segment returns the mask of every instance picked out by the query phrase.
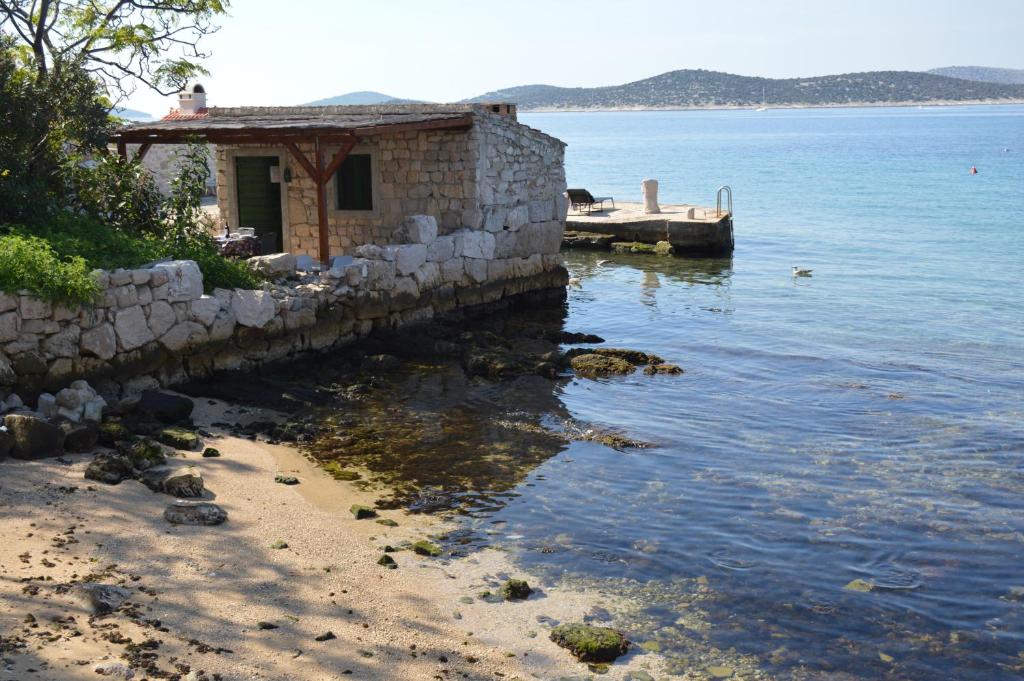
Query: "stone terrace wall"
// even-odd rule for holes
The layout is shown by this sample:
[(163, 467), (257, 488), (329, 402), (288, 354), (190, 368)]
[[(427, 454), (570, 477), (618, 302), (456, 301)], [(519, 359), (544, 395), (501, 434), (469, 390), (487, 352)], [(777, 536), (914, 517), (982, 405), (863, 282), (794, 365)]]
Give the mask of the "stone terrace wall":
[(404, 221), (399, 235), (409, 244), (362, 247), (352, 264), (319, 274), (294, 274), (294, 255), (268, 256), (270, 270), (288, 276), (258, 291), (217, 289), (212, 295), (204, 295), (201, 271), (191, 260), (162, 263), (148, 269), (124, 270), (100, 274), (105, 294), (95, 306), (69, 308), (44, 302), (25, 294), (0, 294), (0, 398), (16, 392), (28, 402), (42, 391), (54, 392), (78, 379), (88, 379), (104, 397), (116, 399), (158, 385), (171, 385), (219, 370), (247, 369), (309, 351), (326, 351), (377, 330), (395, 329), (452, 312), (533, 292), (564, 293), (566, 274), (558, 254), (562, 230), (544, 230), (528, 237), (532, 252), (527, 256), (496, 257), (493, 234), (469, 229), (438, 237), (436, 221), (430, 216), (417, 216)]

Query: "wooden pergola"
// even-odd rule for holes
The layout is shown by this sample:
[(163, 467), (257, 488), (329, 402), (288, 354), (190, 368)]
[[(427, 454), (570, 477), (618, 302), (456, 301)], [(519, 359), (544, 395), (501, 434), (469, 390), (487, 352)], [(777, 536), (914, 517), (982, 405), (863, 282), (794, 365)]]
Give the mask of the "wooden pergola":
[[(473, 126), (472, 112), (443, 112), (310, 114), (303, 110), (292, 113), (263, 113), (256, 109), (253, 114), (236, 115), (212, 113), (214, 115), (137, 124), (123, 128), (111, 137), (121, 157), (128, 159), (128, 144), (139, 144), (136, 159), (142, 160), (153, 144), (180, 144), (194, 142), (229, 145), (265, 145), (285, 147), (316, 185), (320, 259), (326, 266), (330, 258), (328, 232), (327, 183), (362, 138), (411, 131), (434, 130), (467, 130)], [(309, 158), (300, 147), (300, 143), (313, 146), (313, 157)], [(339, 147), (328, 160), (324, 150), (335, 145)]]

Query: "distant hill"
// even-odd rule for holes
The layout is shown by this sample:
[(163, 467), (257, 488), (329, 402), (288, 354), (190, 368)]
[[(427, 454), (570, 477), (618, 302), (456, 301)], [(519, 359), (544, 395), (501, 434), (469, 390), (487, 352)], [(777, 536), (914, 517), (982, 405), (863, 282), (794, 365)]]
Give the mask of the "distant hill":
[(116, 109), (111, 112), (112, 115), (131, 121), (152, 121), (153, 117), (151, 114), (136, 110), (124, 108), (125, 109)]
[(762, 91), (769, 106), (827, 106), (831, 105), (987, 101), (1024, 101), (1024, 86), (971, 81), (927, 73), (900, 71), (882, 71), (787, 79), (769, 79), (702, 70), (679, 70), (622, 85), (591, 88), (568, 88), (545, 85), (528, 85), (490, 92), (467, 101), (507, 101), (517, 103), (521, 110), (596, 109), (643, 109), (709, 107), (753, 107), (762, 104)]
[(314, 101), (305, 105), (310, 106), (351, 105), (403, 104), (412, 103), (417, 103), (416, 100), (401, 99), (377, 92), (369, 91), (358, 91)]
[(973, 66), (952, 66), (932, 69), (927, 73), (938, 75), (975, 81), (1004, 84), (1024, 84), (1024, 69), (1013, 69)]

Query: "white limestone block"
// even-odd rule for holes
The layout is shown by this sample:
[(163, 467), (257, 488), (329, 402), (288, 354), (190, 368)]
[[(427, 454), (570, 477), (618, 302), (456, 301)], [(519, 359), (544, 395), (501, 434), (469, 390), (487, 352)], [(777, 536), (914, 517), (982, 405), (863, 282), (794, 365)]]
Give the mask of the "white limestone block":
[(203, 294), (203, 276), (198, 266), (194, 261), (186, 260), (180, 260), (156, 264), (153, 269), (163, 271), (168, 276), (167, 287), (168, 301), (173, 302), (184, 302), (200, 298)]
[(423, 244), (417, 243), (393, 247), (396, 254), (395, 260), (397, 273), (401, 275), (410, 275), (416, 271), (426, 262), (427, 256), (427, 246)]
[(421, 244), (426, 245), (431, 243), (437, 238), (438, 230), (437, 222), (435, 217), (430, 215), (410, 215), (405, 218), (399, 228), (396, 232), (396, 236), (400, 236), (406, 243), (413, 244)]
[(116, 313), (114, 325), (120, 347), (126, 351), (135, 349), (155, 340), (155, 336), (149, 326), (145, 315), (141, 306), (137, 305), (120, 310)]
[(437, 237), (427, 248), (427, 261), (436, 263), (443, 262), (450, 259), (455, 256), (455, 238), (449, 235)]
[(276, 316), (276, 302), (269, 291), (236, 289), (232, 297), (232, 308), (238, 324), (248, 327), (261, 328)]
[(149, 307), (148, 322), (151, 331), (155, 337), (161, 336), (169, 330), (177, 321), (176, 313), (168, 302), (162, 300), (153, 302)]
[(191, 302), (190, 307), (192, 318), (207, 327), (211, 325), (221, 308), (221, 301), (213, 296), (204, 295), (200, 298)]

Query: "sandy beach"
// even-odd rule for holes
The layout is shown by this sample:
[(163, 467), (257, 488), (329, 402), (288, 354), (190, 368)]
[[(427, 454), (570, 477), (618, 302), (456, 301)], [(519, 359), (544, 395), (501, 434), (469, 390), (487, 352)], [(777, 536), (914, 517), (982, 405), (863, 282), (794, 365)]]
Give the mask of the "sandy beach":
[[(356, 520), (348, 510), (353, 503), (372, 504), (374, 496), (328, 477), (291, 448), (227, 436), (209, 425), (234, 417), (228, 404), (198, 399), (193, 421), (214, 434), (203, 443), (221, 450), (220, 458), (202, 458), (199, 452), (188, 452), (184, 461), (201, 471), (209, 499), (229, 512), (228, 522), (214, 527), (171, 525), (161, 515), (172, 499), (131, 480), (112, 487), (82, 478), (91, 454), (31, 462), (7, 460), (0, 467), (0, 603), (0, 631), (3, 662), (0, 679), (96, 679), (102, 671), (124, 679), (130, 666), (136, 678), (229, 679), (470, 679), (587, 677), (588, 669), (547, 639), (550, 621), (579, 621), (591, 607), (609, 604), (604, 594), (558, 590), (512, 570), (504, 553), (488, 549), (457, 559), (423, 557), (406, 550), (393, 553), (398, 570), (377, 565), (383, 546), (418, 540), (445, 531), (443, 520), (396, 511), (379, 512), (399, 524), (389, 528), (370, 519)], [(108, 615), (94, 617), (66, 586), (86, 582), (118, 585), (131, 591), (129, 602)], [(526, 578), (537, 591), (528, 601), (492, 603), (474, 597), (511, 576)], [(633, 654), (616, 662), (607, 678), (644, 678), (655, 656)], [(296, 476), (301, 483), (292, 487), (274, 482), (277, 472)], [(287, 549), (270, 548), (276, 542), (287, 542)]]

